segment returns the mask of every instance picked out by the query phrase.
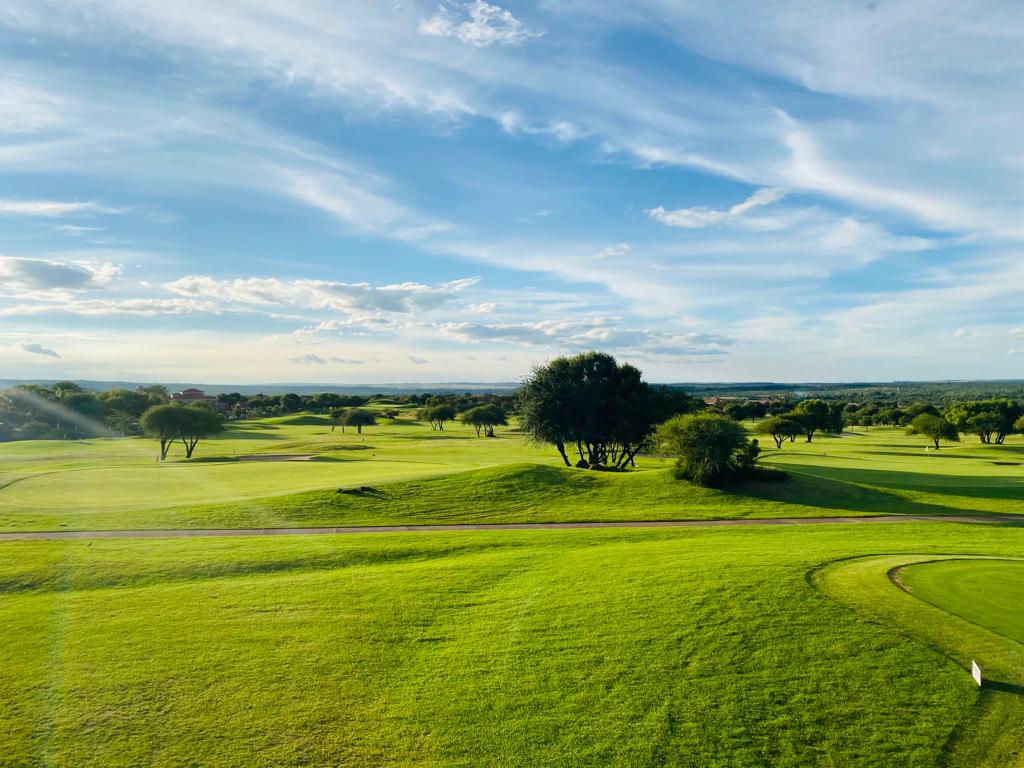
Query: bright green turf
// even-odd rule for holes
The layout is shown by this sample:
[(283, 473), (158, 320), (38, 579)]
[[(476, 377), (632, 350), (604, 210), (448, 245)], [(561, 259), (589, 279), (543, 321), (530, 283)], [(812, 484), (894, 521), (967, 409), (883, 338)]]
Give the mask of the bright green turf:
[[(818, 591), (807, 573), (827, 561), (879, 553), (1024, 555), (1024, 528), (904, 522), (890, 525), (733, 529), (485, 532), (379, 536), (5, 543), (0, 560), (0, 631), (4, 639), (4, 663), (0, 667), (0, 752), (2, 765), (137, 766), (448, 765), (932, 766), (944, 759), (944, 743), (975, 716), (979, 693), (964, 670), (939, 648), (890, 622), (870, 620)], [(937, 610), (891, 587), (885, 587), (923, 612)]]
[(975, 624), (1003, 635), (1020, 643), (1024, 643), (1024, 562), (993, 560), (945, 560), (938, 562), (914, 565), (901, 570), (900, 579), (913, 595)]
[[(1024, 742), (1021, 738), (1020, 724), (1024, 719), (1024, 645), (983, 626), (1007, 617), (1007, 606), (996, 606), (992, 614), (973, 608), (972, 615), (981, 622), (970, 621), (922, 600), (897, 586), (909, 573), (916, 582), (932, 568), (936, 555), (919, 554), (915, 555), (871, 555), (832, 563), (814, 573), (812, 582), (827, 594), (854, 608), (868, 620), (887, 625), (892, 632), (906, 631), (946, 655), (959, 667), (961, 680), (968, 680), (971, 660), (981, 665), (985, 682), (969, 715), (951, 734), (944, 747), (942, 765), (966, 768), (1004, 768), (1024, 765)], [(985, 554), (976, 559), (959, 561), (968, 570), (977, 565), (984, 572), (989, 562)], [(1004, 595), (1019, 602), (1019, 592), (1003, 589)], [(994, 553), (1005, 554), (1005, 550), (993, 549)], [(963, 607), (963, 601), (957, 601), (956, 607)], [(933, 584), (942, 583), (941, 575)]]
[[(527, 445), (514, 429), (499, 430), (499, 439), (477, 438), (472, 429), (456, 423), (437, 433), (407, 417), (364, 430), (364, 434), (332, 432), (323, 416), (305, 415), (234, 424), (222, 438), (200, 444), (199, 461), (155, 462), (155, 441), (139, 439), (68, 442), (42, 441), (0, 444), (0, 530), (225, 527), (410, 523), (668, 519), (889, 514), (1019, 513), (1024, 503), (1024, 442), (1015, 437), (1005, 446), (982, 446), (974, 442), (925, 453), (923, 441), (905, 436), (901, 430), (875, 429), (848, 437), (818, 436), (811, 445), (800, 441), (764, 452), (764, 462), (784, 468), (792, 478), (786, 483), (748, 483), (724, 493), (698, 489), (670, 478), (667, 460), (641, 456), (634, 471), (620, 475), (564, 469), (553, 449)], [(311, 461), (249, 462), (238, 458), (257, 455), (312, 455)], [(359, 497), (335, 494), (337, 487), (372, 486), (376, 492)]]

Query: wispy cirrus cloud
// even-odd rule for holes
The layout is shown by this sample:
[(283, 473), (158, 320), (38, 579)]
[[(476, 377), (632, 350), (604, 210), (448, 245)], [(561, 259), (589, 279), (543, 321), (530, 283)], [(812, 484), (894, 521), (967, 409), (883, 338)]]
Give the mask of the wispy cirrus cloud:
[(778, 188), (763, 188), (758, 190), (745, 200), (725, 210), (716, 210), (705, 207), (696, 207), (667, 210), (661, 206), (645, 211), (655, 221), (674, 227), (697, 229), (713, 225), (726, 223), (740, 218), (753, 209), (769, 205), (786, 197), (786, 191)]
[(20, 200), (13, 199), (0, 199), (0, 216), (25, 216), (58, 217), (76, 214), (116, 214), (123, 213), (125, 209), (107, 206), (93, 201)]

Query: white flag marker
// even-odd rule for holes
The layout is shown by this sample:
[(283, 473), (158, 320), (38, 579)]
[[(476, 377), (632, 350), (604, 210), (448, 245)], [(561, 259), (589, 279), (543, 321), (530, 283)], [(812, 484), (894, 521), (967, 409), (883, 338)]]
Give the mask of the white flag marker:
[(974, 660), (972, 660), (971, 671), (972, 676), (975, 682), (980, 686), (982, 685), (982, 677), (980, 668)]

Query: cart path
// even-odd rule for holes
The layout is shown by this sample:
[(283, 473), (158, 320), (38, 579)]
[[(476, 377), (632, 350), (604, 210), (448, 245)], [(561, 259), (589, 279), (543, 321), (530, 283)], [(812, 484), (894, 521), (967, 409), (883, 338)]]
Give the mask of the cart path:
[(0, 533), (0, 541), (156, 538), (230, 537), (310, 535), (412, 533), (479, 531), (606, 529), (771, 526), (928, 522), (1024, 525), (1024, 516), (1006, 515), (875, 515), (790, 518), (754, 518), (660, 521), (620, 521), (521, 523), (486, 523), (320, 527), (209, 529), (104, 530), (90, 531), (29, 531)]

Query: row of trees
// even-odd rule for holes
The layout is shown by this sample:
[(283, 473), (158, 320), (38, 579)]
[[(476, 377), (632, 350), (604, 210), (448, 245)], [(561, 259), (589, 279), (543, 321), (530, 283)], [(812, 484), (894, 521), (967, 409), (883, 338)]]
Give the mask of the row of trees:
[(162, 386), (141, 387), (135, 390), (117, 388), (101, 392), (86, 391), (76, 382), (62, 381), (48, 387), (33, 385), (22, 385), (0, 393), (0, 441), (28, 439), (79, 439), (107, 435), (124, 435), (140, 434), (139, 420), (148, 407), (167, 402), (168, 391)]

